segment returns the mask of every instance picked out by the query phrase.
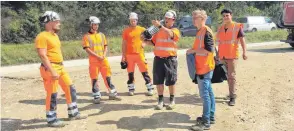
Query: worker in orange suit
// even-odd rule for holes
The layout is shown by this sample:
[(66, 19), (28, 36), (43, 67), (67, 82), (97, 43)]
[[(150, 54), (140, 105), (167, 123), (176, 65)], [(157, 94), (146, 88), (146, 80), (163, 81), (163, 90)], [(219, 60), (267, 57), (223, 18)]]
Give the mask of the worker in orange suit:
[(237, 61), (239, 57), (239, 41), (242, 47), (243, 51), (243, 52), (242, 56), (244, 60), (247, 60), (245, 37), (243, 29), (241, 24), (232, 21), (232, 11), (228, 9), (225, 9), (221, 11), (221, 15), (223, 16), (223, 23), (218, 29), (216, 37), (216, 42), (218, 45), (219, 54), (219, 58), (222, 60), (225, 65), (227, 69), (228, 74), (229, 94), (230, 100), (228, 104), (230, 106), (234, 106), (235, 104), (235, 100), (237, 96), (236, 93), (236, 71)]
[(101, 99), (101, 95), (98, 84), (98, 76), (100, 72), (104, 81), (106, 87), (107, 87), (109, 94), (109, 99), (112, 100), (120, 100), (122, 99), (118, 97), (117, 91), (111, 81), (111, 71), (109, 62), (107, 58), (106, 59), (107, 47), (107, 41), (105, 35), (101, 32), (98, 31), (99, 26), (100, 22), (100, 19), (94, 16), (90, 16), (87, 20), (90, 24), (90, 30), (84, 36), (82, 42), (83, 49), (88, 53), (89, 59), (89, 72), (91, 80), (92, 91), (94, 99), (93, 98), (93, 103), (98, 104), (100, 103)]
[(84, 119), (88, 116), (79, 114), (76, 99), (77, 101), (76, 91), (75, 87), (72, 82), (68, 74), (65, 70), (63, 64), (63, 58), (61, 50), (61, 43), (57, 34), (56, 34), (60, 29), (60, 19), (59, 15), (55, 12), (51, 11), (46, 11), (39, 19), (41, 23), (45, 24), (45, 31), (38, 34), (35, 40), (35, 47), (40, 58), (42, 62), (40, 69), (40, 73), (43, 80), (44, 86), (47, 94), (46, 101), (46, 115), (48, 126), (53, 127), (61, 127), (65, 126), (65, 123), (58, 119), (57, 120), (57, 115), (56, 111), (57, 107), (57, 95), (58, 85), (60, 85), (65, 94), (66, 102), (68, 106), (68, 114), (69, 120)]
[(135, 65), (137, 65), (145, 81), (145, 84), (147, 88), (147, 93), (145, 93), (149, 96), (153, 96), (153, 86), (151, 82), (151, 79), (148, 73), (148, 67), (147, 62), (144, 55), (144, 50), (142, 44), (141, 36), (142, 32), (146, 30), (145, 28), (137, 25), (138, 19), (138, 15), (134, 12), (130, 12), (129, 17), (130, 25), (126, 28), (123, 30), (122, 37), (123, 41), (122, 42), (122, 62), (127, 62), (128, 80), (127, 82), (129, 91), (129, 95), (132, 96), (134, 95), (135, 87), (134, 80), (135, 82), (134, 75)]

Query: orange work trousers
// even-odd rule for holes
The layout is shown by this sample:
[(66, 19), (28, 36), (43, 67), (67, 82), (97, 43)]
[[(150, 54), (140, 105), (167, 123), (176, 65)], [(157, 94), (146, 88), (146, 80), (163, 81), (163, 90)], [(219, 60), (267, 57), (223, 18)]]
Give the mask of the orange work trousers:
[(96, 62), (90, 62), (89, 65), (89, 71), (90, 77), (93, 81), (93, 79), (98, 79), (98, 76), (101, 71), (101, 73), (102, 77), (104, 81), (105, 85), (109, 90), (110, 88), (106, 78), (111, 76), (111, 70), (109, 62), (106, 58), (104, 60)]
[(135, 68), (136, 63), (138, 67), (140, 71), (141, 72), (146, 72), (148, 71), (148, 67), (147, 62), (145, 58), (144, 53), (140, 53), (138, 54), (127, 54), (126, 57), (127, 65), (128, 63), (127, 69), (128, 73), (133, 72), (134, 72)]
[(47, 93), (46, 100), (46, 114), (47, 120), (48, 122), (52, 122), (56, 120), (57, 118), (56, 112), (57, 106), (57, 92), (59, 85), (60, 85), (65, 94), (66, 102), (68, 105), (68, 115), (71, 116), (75, 116), (78, 112), (76, 101), (76, 91), (74, 86), (68, 74), (65, 70), (63, 65), (51, 63), (52, 68), (58, 73), (60, 79), (56, 80), (52, 79), (51, 74), (47, 69), (45, 66), (41, 65), (40, 69), (40, 73), (43, 80), (44, 86)]

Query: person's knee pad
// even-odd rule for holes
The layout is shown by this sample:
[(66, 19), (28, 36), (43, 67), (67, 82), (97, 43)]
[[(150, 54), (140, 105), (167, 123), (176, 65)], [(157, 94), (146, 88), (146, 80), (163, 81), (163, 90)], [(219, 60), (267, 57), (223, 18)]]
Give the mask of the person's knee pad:
[(144, 76), (145, 84), (149, 84), (151, 81), (151, 79), (149, 75), (148, 76), (148, 72), (142, 72), (143, 78)]
[(97, 82), (99, 81), (96, 79), (92, 79), (92, 92), (94, 92), (94, 93), (99, 91), (99, 88)]
[(127, 84), (132, 84), (134, 81), (134, 72), (129, 72), (131, 73), (128, 73), (129, 80), (128, 80)]
[(57, 106), (57, 93), (53, 93), (51, 94), (50, 105), (50, 110), (56, 110)]
[(110, 89), (114, 89), (115, 87), (114, 86), (111, 82), (111, 77), (106, 77), (106, 80), (108, 85)]
[(72, 101), (72, 102), (76, 102), (77, 99), (76, 94), (76, 90), (74, 85), (70, 85), (70, 93)]

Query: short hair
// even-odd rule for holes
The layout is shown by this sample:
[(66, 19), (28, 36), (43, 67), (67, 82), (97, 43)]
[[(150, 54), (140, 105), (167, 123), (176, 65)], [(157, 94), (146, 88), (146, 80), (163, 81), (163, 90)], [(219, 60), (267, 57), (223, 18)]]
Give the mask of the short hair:
[(221, 12), (221, 14), (225, 13), (229, 13), (232, 14), (232, 10), (228, 9), (223, 9)]
[(205, 10), (201, 10), (197, 9), (198, 10), (194, 10), (192, 13), (192, 15), (195, 15), (200, 14), (201, 15), (203, 19), (207, 19), (207, 14)]

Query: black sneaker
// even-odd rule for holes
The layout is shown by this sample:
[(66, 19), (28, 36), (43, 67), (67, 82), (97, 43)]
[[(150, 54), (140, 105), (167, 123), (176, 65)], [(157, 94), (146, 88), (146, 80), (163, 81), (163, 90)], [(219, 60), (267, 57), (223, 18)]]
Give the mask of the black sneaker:
[(228, 104), (230, 106), (234, 106), (235, 104), (235, 98), (230, 98), (230, 100)]
[(198, 131), (209, 130), (210, 128), (210, 124), (209, 123), (204, 121), (202, 118), (203, 117), (198, 117), (196, 121), (196, 124), (192, 126), (191, 127), (192, 130), (194, 131)]

